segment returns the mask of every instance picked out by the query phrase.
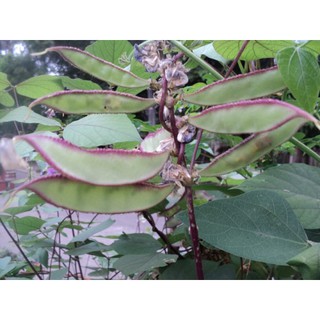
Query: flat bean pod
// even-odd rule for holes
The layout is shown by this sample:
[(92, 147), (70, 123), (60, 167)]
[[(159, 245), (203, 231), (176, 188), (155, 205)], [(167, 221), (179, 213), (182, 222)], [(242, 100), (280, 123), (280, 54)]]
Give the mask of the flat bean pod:
[(242, 75), (239, 75), (215, 82), (202, 88), (195, 92), (183, 96), (183, 100), (187, 102), (200, 105), (209, 106), (250, 99), (262, 97), (279, 91), (286, 87), (282, 79), (282, 77), (277, 67), (261, 70)]
[(156, 104), (155, 99), (148, 99), (137, 97), (131, 94), (105, 90), (72, 90), (68, 91), (60, 91), (40, 98), (32, 102), (29, 106), (31, 108), (36, 105), (43, 104), (49, 107), (64, 113), (73, 114), (109, 113), (135, 113), (146, 109)]
[(76, 48), (63, 46), (59, 46), (57, 47), (52, 47), (45, 50), (44, 53), (52, 51), (59, 53), (64, 59), (77, 68), (99, 79), (107, 82), (114, 85), (131, 88), (149, 87), (149, 80), (143, 79), (138, 77), (134, 74), (119, 67), (109, 62), (95, 56), (85, 51)]
[(199, 172), (200, 176), (208, 177), (221, 175), (241, 168), (254, 161), (255, 161), (270, 151), (277, 146), (288, 140), (306, 121), (304, 118), (296, 118), (286, 123), (274, 130), (262, 133), (253, 134), (236, 146), (230, 149), (218, 156), (205, 168)]
[(153, 177), (161, 170), (168, 158), (169, 152), (154, 153), (144, 152), (135, 150), (98, 149), (92, 150), (83, 149), (61, 139), (40, 135), (31, 135), (16, 136), (15, 140), (22, 140), (33, 146), (50, 165), (63, 175), (71, 179), (85, 182), (96, 185), (108, 185), (112, 186), (130, 184), (147, 180)]
[(171, 137), (171, 133), (162, 128), (154, 132), (148, 134), (141, 143), (139, 148), (143, 151), (148, 152), (153, 152), (157, 151), (162, 148), (161, 147), (161, 143), (163, 144), (164, 150), (165, 148), (165, 142), (169, 140)]
[(205, 110), (197, 115), (189, 117), (188, 122), (194, 126), (211, 132), (219, 133), (236, 134), (255, 133), (273, 130), (288, 121), (295, 118), (303, 118), (307, 121), (311, 121), (318, 125), (318, 120), (308, 113), (301, 109), (285, 102), (272, 99), (258, 99), (260, 100), (243, 101), (216, 106)]
[(154, 206), (166, 198), (174, 190), (174, 184), (169, 184), (158, 186), (150, 184), (138, 184), (122, 186), (94, 186), (82, 182), (70, 180), (64, 177), (57, 175), (37, 179), (19, 187), (18, 191), (25, 189), (29, 189), (37, 194), (47, 202), (59, 207), (83, 212), (104, 213), (110, 214), (115, 213), (122, 213), (145, 210)]

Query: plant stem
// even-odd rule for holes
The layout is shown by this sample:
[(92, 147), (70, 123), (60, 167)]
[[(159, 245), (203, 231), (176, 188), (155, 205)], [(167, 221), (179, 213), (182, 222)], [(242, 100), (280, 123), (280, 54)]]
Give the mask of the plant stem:
[(320, 162), (320, 156), (310, 148), (300, 141), (294, 137), (292, 137), (289, 141), (292, 143), (302, 151), (306, 153), (308, 155), (317, 161)]
[(31, 262), (25, 254), (19, 244), (14, 238), (8, 229), (5, 224), (0, 217), (0, 222), (3, 227), (7, 233), (8, 235), (16, 246), (22, 255), (25, 260), (33, 271), (35, 275), (40, 279), (38, 280), (43, 280), (42, 278)]
[(174, 247), (172, 245), (164, 233), (157, 228), (154, 220), (152, 216), (148, 212), (144, 211), (142, 211), (142, 214), (143, 216), (148, 222), (151, 226), (153, 231), (157, 233), (162, 240), (167, 246), (171, 252), (173, 252), (179, 256), (180, 258), (184, 258), (183, 257), (178, 250)]
[(229, 75), (230, 75), (241, 56), (242, 54), (249, 42), (249, 40), (245, 40), (236, 56), (229, 69), (225, 76), (226, 79)]
[(197, 279), (200, 280), (204, 280), (204, 275), (203, 271), (202, 262), (198, 232), (195, 216), (193, 203), (193, 199), (192, 188), (188, 186), (187, 188), (186, 186), (186, 197), (187, 203), (188, 213), (190, 228), (190, 233), (192, 241), (195, 260), (196, 270)]
[(202, 59), (194, 54), (192, 51), (187, 48), (182, 44), (178, 41), (174, 40), (170, 40), (170, 42), (180, 50), (187, 56), (192, 59), (196, 62), (203, 68), (212, 74), (217, 79), (223, 79), (223, 76), (219, 73), (207, 63)]
[(172, 131), (167, 125), (164, 118), (164, 111), (165, 103), (167, 95), (167, 81), (165, 77), (163, 77), (162, 80), (162, 92), (160, 101), (159, 106), (159, 120), (164, 129), (170, 132), (172, 132)]

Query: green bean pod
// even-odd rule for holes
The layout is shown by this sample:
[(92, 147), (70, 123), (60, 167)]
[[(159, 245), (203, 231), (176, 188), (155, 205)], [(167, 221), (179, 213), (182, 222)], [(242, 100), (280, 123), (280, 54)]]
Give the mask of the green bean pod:
[(305, 123), (307, 119), (301, 118), (296, 118), (286, 123), (274, 130), (262, 133), (257, 133), (250, 136), (239, 144), (218, 156), (205, 168), (199, 171), (200, 176), (208, 177), (211, 176), (218, 176), (241, 168), (254, 161), (255, 161), (279, 145), (286, 141), (299, 129), (301, 125)]
[(157, 174), (163, 167), (169, 156), (169, 152), (150, 153), (137, 150), (101, 149), (87, 150), (76, 146), (62, 139), (41, 135), (34, 135), (30, 134), (15, 137), (15, 140), (22, 140), (32, 145), (51, 166), (64, 176), (74, 180), (82, 181), (90, 184), (115, 186), (136, 183), (147, 180)]
[(144, 210), (152, 207), (164, 200), (174, 189), (174, 184), (159, 185), (145, 184), (138, 184), (122, 186), (95, 186), (82, 182), (70, 180), (59, 175), (55, 175), (39, 178), (19, 187), (16, 192), (25, 189), (33, 191), (46, 201), (54, 205), (62, 208), (84, 212), (101, 213), (111, 214), (116, 213), (124, 213)]
[(31, 108), (39, 104), (43, 104), (53, 109), (64, 113), (73, 114), (109, 113), (133, 113), (141, 111), (155, 105), (156, 103), (154, 99), (148, 99), (137, 97), (131, 94), (105, 90), (71, 90), (69, 91), (60, 91), (40, 98), (32, 102), (29, 106)]
[(164, 149), (166, 149), (166, 142), (170, 143), (169, 140), (171, 137), (171, 133), (166, 130), (162, 128), (161, 128), (156, 131), (148, 134), (141, 143), (140, 146), (140, 150), (147, 152), (155, 152)]
[(271, 99), (260, 99), (258, 100), (243, 101), (216, 106), (205, 110), (197, 115), (189, 117), (188, 122), (194, 126), (208, 131), (218, 133), (234, 134), (257, 133), (272, 130), (278, 127), (292, 119), (297, 118), (303, 118), (307, 121), (312, 121), (319, 127), (319, 121), (310, 114), (299, 108), (282, 101)]
[(285, 88), (286, 86), (277, 67), (273, 67), (268, 69), (260, 70), (243, 75), (239, 75), (215, 82), (200, 89), (193, 93), (184, 95), (183, 100), (187, 102), (200, 105), (209, 106), (250, 99), (262, 97), (279, 91)]
[(138, 77), (134, 74), (119, 67), (109, 62), (95, 56), (85, 51), (76, 48), (64, 46), (59, 46), (46, 49), (42, 54), (53, 51), (58, 53), (68, 62), (72, 65), (81, 70), (99, 79), (107, 82), (113, 85), (130, 88), (135, 88), (148, 87), (150, 82), (149, 80), (143, 79)]

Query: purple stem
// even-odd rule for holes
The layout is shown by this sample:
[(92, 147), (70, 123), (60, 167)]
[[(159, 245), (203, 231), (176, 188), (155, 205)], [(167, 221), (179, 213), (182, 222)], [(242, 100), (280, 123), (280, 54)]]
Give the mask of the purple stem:
[(225, 76), (226, 79), (229, 75), (230, 75), (234, 68), (241, 56), (243, 52), (248, 44), (250, 40), (245, 40), (240, 49), (235, 59), (232, 63), (230, 67)]

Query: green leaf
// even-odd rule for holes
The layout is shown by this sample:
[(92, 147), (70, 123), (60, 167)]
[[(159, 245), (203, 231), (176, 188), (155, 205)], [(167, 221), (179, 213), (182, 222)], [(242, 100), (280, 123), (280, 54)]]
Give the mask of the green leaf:
[(68, 268), (64, 268), (51, 272), (50, 277), (49, 279), (52, 280), (62, 280), (67, 272), (68, 272)]
[(96, 115), (90, 115), (72, 123), (65, 127), (63, 134), (64, 139), (76, 145), (88, 148), (112, 144), (117, 142), (132, 141), (141, 141), (138, 131), (125, 114), (98, 114)]
[(93, 227), (89, 227), (89, 228), (81, 232), (76, 236), (71, 239), (70, 243), (75, 242), (85, 241), (86, 240), (97, 233), (102, 231), (106, 229), (112, 225), (115, 221), (116, 220), (109, 219)]
[(292, 47), (281, 50), (277, 55), (278, 65), (284, 81), (292, 93), (298, 101), (300, 107), (311, 113), (312, 114), (319, 94), (320, 84), (320, 70), (317, 57), (316, 57), (306, 49), (302, 47)]
[[(197, 280), (195, 265), (195, 261), (192, 259), (187, 258), (187, 259), (178, 260), (177, 262), (168, 266), (160, 275), (160, 280)], [(203, 260), (202, 262), (204, 275), (204, 280), (224, 280), (235, 279), (235, 272), (233, 265), (227, 266), (227, 265), (219, 267), (219, 263), (214, 261)]]
[[(268, 263), (284, 265), (291, 258), (308, 248), (307, 238), (303, 229), (286, 200), (281, 197), (277, 193), (265, 190), (252, 191), (236, 197), (227, 199), (213, 201), (196, 208), (196, 214), (199, 231), (199, 237), (211, 245), (235, 255), (249, 259)], [(184, 214), (180, 218), (186, 223), (188, 215)]]
[(16, 85), (16, 89), (19, 94), (30, 98), (35, 99), (49, 94), (57, 91), (64, 90), (64, 87), (60, 76), (40, 75), (42, 76), (37, 76), (26, 80)]
[(65, 252), (68, 255), (78, 256), (81, 255), (88, 254), (96, 252), (105, 251), (109, 251), (110, 249), (110, 247), (101, 243), (94, 241), (91, 242), (83, 245), (69, 250)]
[(226, 64), (227, 62), (227, 60), (218, 53), (216, 51), (212, 43), (210, 43), (193, 50), (193, 53), (199, 57), (200, 57), (203, 55), (211, 59), (213, 59), (222, 63), (222, 64)]
[(26, 235), (30, 232), (32, 231), (39, 230), (41, 227), (45, 222), (45, 221), (39, 218), (30, 216), (26, 216), (28, 217), (23, 217), (21, 218), (17, 217), (13, 220), (9, 221), (9, 226), (17, 233), (21, 235)]
[(239, 186), (236, 188), (246, 192), (253, 190), (262, 190), (264, 189), (276, 192), (281, 196), (287, 200), (302, 225), (306, 229), (315, 229), (320, 228), (320, 201), (319, 197), (320, 191), (320, 168), (300, 163), (293, 164), (284, 164), (276, 167), (270, 168), (263, 173), (258, 175), (253, 178), (246, 180)]
[(42, 248), (38, 248), (36, 251), (36, 252), (33, 257), (36, 261), (40, 263), (47, 268), (48, 268), (48, 251), (46, 249)]
[(288, 264), (296, 268), (302, 275), (304, 280), (320, 280), (320, 244), (314, 244), (314, 245), (296, 256), (290, 260), (289, 259)]
[(4, 91), (0, 91), (0, 104), (6, 107), (13, 107), (15, 104), (15, 102), (13, 98), (8, 92)]
[(101, 58), (114, 64), (119, 66), (123, 66), (120, 59), (124, 53), (127, 57), (133, 50), (133, 47), (129, 41), (125, 40), (99, 40), (90, 45), (85, 48), (85, 52), (86, 51), (92, 54), (97, 57)]
[(57, 126), (61, 127), (60, 123), (58, 121), (44, 117), (39, 114), (34, 112), (30, 109), (24, 106), (23, 106), (16, 108), (10, 112), (0, 119), (0, 123), (15, 121), (25, 123), (34, 123), (41, 124), (49, 126)]
[(143, 233), (138, 233), (134, 234), (124, 234), (120, 236), (119, 240), (115, 241), (111, 246), (112, 249), (121, 255), (135, 254), (139, 254), (154, 253), (161, 248), (160, 242), (153, 238), (151, 235)]
[[(241, 60), (245, 60), (247, 61), (265, 58), (271, 58), (275, 57), (278, 51), (287, 47), (295, 45), (295, 41), (291, 40), (251, 40), (246, 47), (241, 56)], [(236, 57), (242, 46), (244, 42), (243, 40), (217, 40), (219, 41), (214, 41), (213, 45), (216, 51), (225, 58), (232, 60)]]
[(177, 261), (178, 256), (173, 254), (151, 253), (147, 253), (145, 254), (129, 254), (124, 256), (120, 258), (114, 263), (113, 267), (117, 269), (125, 275), (127, 276), (151, 270), (158, 267), (163, 267), (170, 263)]
[(7, 74), (6, 74), (2, 72), (0, 72), (0, 90), (6, 89), (7, 87), (11, 86), (11, 84), (8, 80), (7, 78)]
[(64, 76), (62, 78), (61, 76), (62, 85), (66, 88), (70, 90), (78, 89), (83, 90), (101, 90), (101, 88), (98, 84), (88, 80), (78, 79), (80, 78), (74, 79), (72, 79), (68, 77)]

